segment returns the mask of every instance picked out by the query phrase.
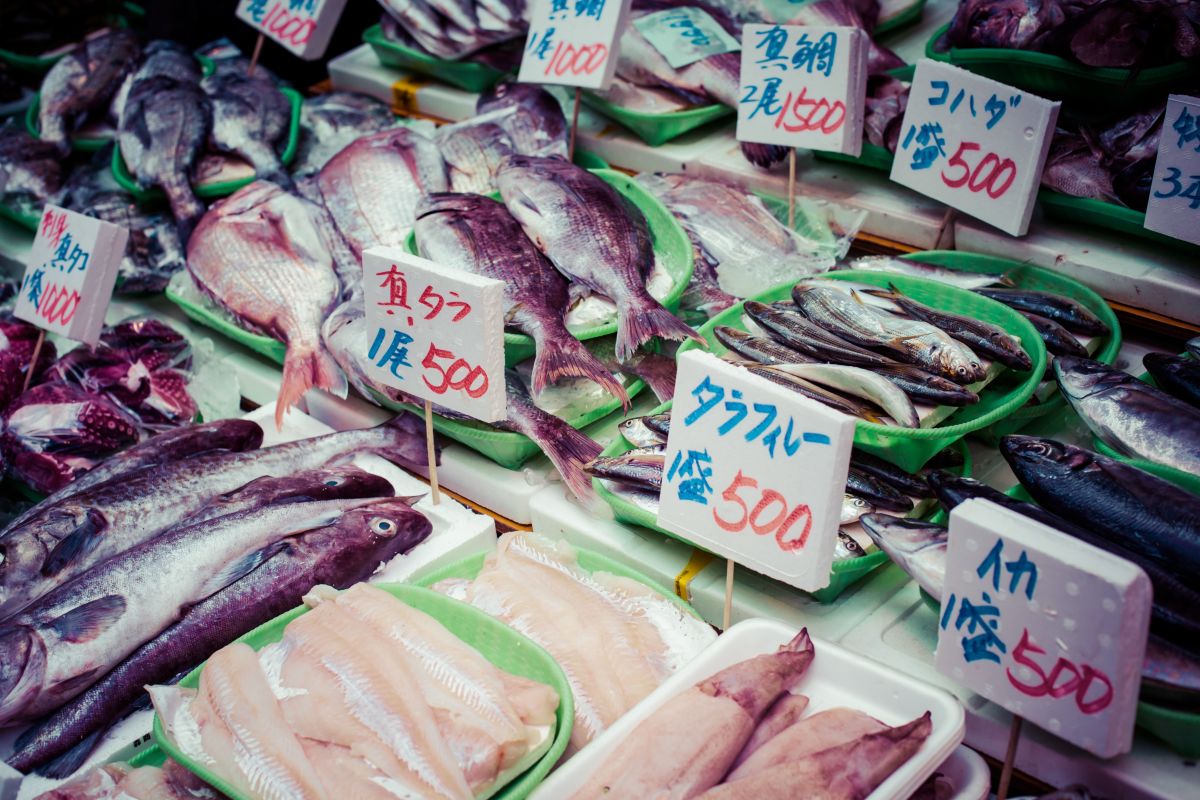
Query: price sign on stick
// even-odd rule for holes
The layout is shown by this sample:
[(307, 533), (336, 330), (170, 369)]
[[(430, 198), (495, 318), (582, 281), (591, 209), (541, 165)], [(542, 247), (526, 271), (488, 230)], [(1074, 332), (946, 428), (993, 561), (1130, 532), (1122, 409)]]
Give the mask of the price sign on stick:
[(591, 89), (607, 89), (611, 84), (616, 68), (618, 40), (627, 22), (630, 0), (533, 0), (529, 32), (518, 78), (520, 82), (563, 85)]
[(861, 150), (869, 39), (863, 30), (851, 27), (788, 26), (751, 24), (744, 27), (740, 79), (741, 86), (736, 135), (742, 141), (839, 152), (857, 156)]
[(46, 205), (38, 227), (14, 311), (14, 315), (41, 328), (90, 345), (98, 341), (128, 237), (128, 229), (52, 205)]
[(1172, 94), (1168, 99), (1153, 177), (1153, 181), (1145, 219), (1145, 228), (1200, 245), (1200, 98)]
[(643, 15), (633, 22), (634, 27), (675, 70), (710, 56), (740, 50), (739, 41), (728, 33), (708, 12), (696, 7), (680, 7)]
[(679, 357), (671, 427), (665, 459), (658, 524), (696, 544), (769, 576), (805, 590), (818, 590), (828, 584), (855, 426), (854, 420), (706, 352), (690, 351)]
[(371, 376), (381, 383), (487, 423), (506, 418), (503, 335), (504, 321), (503, 282), (440, 265), (393, 247), (378, 247), (365, 251), (363, 259), (367, 337), (365, 354)]
[(347, 0), (240, 0), (236, 16), (302, 59), (311, 60), (320, 58), (324, 53)]
[(1106, 759), (1128, 751), (1131, 746), (1151, 604), (1150, 580), (1136, 565), (993, 503), (977, 499), (963, 503), (951, 512), (945, 583), (935, 660), (939, 671), (1055, 735)]
[(917, 63), (891, 173), (891, 179), (1014, 235), (1022, 235), (1027, 231), (1060, 105), (947, 64), (922, 59)]

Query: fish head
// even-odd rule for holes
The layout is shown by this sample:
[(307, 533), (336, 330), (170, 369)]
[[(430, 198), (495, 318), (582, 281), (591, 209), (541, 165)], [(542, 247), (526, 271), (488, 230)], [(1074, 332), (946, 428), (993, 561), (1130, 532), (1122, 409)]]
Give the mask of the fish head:
[(47, 660), (45, 644), (32, 630), (22, 625), (11, 624), (0, 630), (0, 720), (10, 720), (18, 718), (28, 704), (33, 701), (42, 690), (46, 672)]
[(466, 214), (475, 212), (486, 206), (497, 204), (496, 200), (476, 194), (449, 192), (432, 192), (425, 195), (418, 204), (415, 213), (418, 220), (431, 214), (456, 212)]
[(391, 497), (394, 493), (394, 487), (387, 479), (352, 465), (316, 469), (305, 478), (314, 482), (307, 495), (315, 499), (361, 498), (372, 497)]
[(957, 383), (964, 385), (975, 383), (982, 380), (986, 377), (986, 368), (979, 361), (964, 357), (963, 349), (947, 347), (936, 347), (935, 358), (939, 365), (939, 370), (945, 374), (954, 376)]
[(362, 547), (368, 549), (381, 545), (395, 544), (401, 553), (407, 551), (428, 537), (432, 531), (432, 523), (424, 514), (412, 507), (412, 498), (387, 498), (374, 503), (344, 512), (327, 531), (330, 535), (362, 542)]
[(978, 497), (986, 497), (996, 491), (989, 486), (975, 479), (963, 476), (958, 476), (944, 470), (937, 470), (930, 473), (926, 479), (936, 495), (940, 504), (948, 510), (967, 500)]
[(1031, 436), (1012, 434), (1001, 438), (999, 450), (1023, 484), (1027, 476), (1048, 479), (1058, 477), (1065, 478), (1092, 465), (1095, 459), (1094, 454), (1077, 447), (1049, 439)]
[(1070, 356), (1059, 356), (1054, 359), (1054, 371), (1059, 388), (1067, 399), (1073, 403), (1129, 382), (1131, 376), (1093, 359)]
[(935, 598), (940, 600), (945, 577), (945, 566), (948, 537), (948, 528), (917, 520), (912, 520), (879, 513), (866, 514), (859, 520), (863, 528), (879, 548), (917, 581), (921, 588)]

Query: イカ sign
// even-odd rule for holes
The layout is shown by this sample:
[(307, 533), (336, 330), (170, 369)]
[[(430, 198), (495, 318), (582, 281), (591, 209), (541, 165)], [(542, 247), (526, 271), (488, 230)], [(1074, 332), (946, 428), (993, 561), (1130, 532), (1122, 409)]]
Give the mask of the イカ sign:
[(1171, 94), (1166, 107), (1163, 128), (1160, 138), (1151, 191), (1144, 224), (1146, 228), (1195, 244), (1200, 244), (1200, 98)]
[(948, 64), (921, 58), (914, 74), (891, 173), (891, 179), (1016, 236), (1027, 231), (1060, 105)]
[(44, 329), (90, 345), (97, 343), (124, 253), (129, 233), (125, 228), (52, 205), (46, 205), (37, 230), (13, 314)]
[(347, 0), (240, 0), (235, 14), (239, 18), (301, 58), (311, 60), (320, 58), (324, 53)]
[(563, 85), (591, 89), (607, 89), (612, 83), (617, 61), (618, 40), (626, 26), (631, 0), (533, 0), (529, 32), (518, 78), (520, 82)]
[(741, 87), (736, 136), (742, 141), (839, 152), (858, 156), (861, 150), (869, 39), (863, 30), (852, 27), (753, 25), (744, 26), (740, 76)]
[(856, 421), (710, 354), (690, 350), (679, 357), (671, 427), (666, 451), (658, 524), (693, 543), (761, 573), (810, 592), (828, 586)]
[(368, 373), (378, 382), (481, 421), (492, 422), (506, 418), (504, 362), (504, 283), (432, 262), (395, 247), (375, 247), (363, 254)]
[(1150, 580), (1138, 566), (990, 501), (973, 498), (951, 511), (945, 583), (935, 658), (936, 669), (1017, 715), (1105, 759), (1128, 751), (1131, 746), (1152, 600)]

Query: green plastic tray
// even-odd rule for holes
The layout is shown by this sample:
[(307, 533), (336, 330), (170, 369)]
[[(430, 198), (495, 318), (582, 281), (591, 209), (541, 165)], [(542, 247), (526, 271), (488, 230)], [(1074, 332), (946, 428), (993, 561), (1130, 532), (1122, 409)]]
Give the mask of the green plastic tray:
[[(556, 727), (551, 747), (535, 765), (491, 796), (503, 800), (518, 800), (527, 796), (554, 766), (568, 745), (574, 718), (574, 702), (569, 683), (560, 666), (545, 650), (501, 622), (466, 604), (424, 588), (399, 584), (376, 584), (377, 588), (387, 591), (401, 601), (435, 618), (456, 636), (476, 649), (494, 665), (509, 672), (547, 684), (559, 693), (560, 701), (556, 714)], [(165, 735), (160, 719), (156, 713), (153, 728), (154, 741), (173, 759), (234, 800), (241, 794), (206, 768), (183, 755)], [(303, 606), (275, 618), (236, 640), (257, 649), (281, 639), (286, 624), (309, 610)], [(180, 681), (179, 686), (196, 689), (203, 664)]]
[[(1006, 417), (1026, 403), (1036, 389), (1046, 364), (1046, 352), (1043, 342), (1030, 322), (1014, 310), (976, 294), (930, 280), (863, 270), (846, 270), (827, 273), (826, 278), (867, 283), (883, 287), (893, 284), (902, 292), (921, 302), (955, 313), (964, 314), (998, 325), (1019, 338), (1023, 347), (1033, 360), (1033, 368), (1023, 380), (1006, 380), (1003, 374), (980, 392), (980, 403), (957, 410), (946, 420), (933, 427), (909, 429), (858, 420), (854, 443), (856, 447), (885, 459), (911, 472), (917, 471), (939, 450)], [(711, 351), (718, 355), (725, 352), (724, 346), (717, 342), (712, 332), (718, 325), (742, 329), (742, 304), (737, 304), (713, 318), (699, 331), (709, 342)], [(750, 299), (770, 303), (791, 299), (791, 282)], [(686, 341), (680, 348), (681, 353), (699, 345)]]
[(926, 0), (917, 0), (894, 15), (878, 23), (872, 35), (876, 38), (897, 30), (904, 28), (918, 21), (922, 18)]
[(1137, 210), (1091, 198), (1074, 197), (1042, 187), (1038, 194), (1038, 201), (1048, 217), (1092, 227), (1099, 227), (1162, 244), (1195, 251), (1196, 246), (1188, 242), (1145, 228), (1145, 213)]
[[(141, 203), (163, 198), (163, 194), (158, 188), (142, 189), (129, 169), (118, 147), (113, 147), (112, 172), (117, 183), (124, 189), (129, 192)], [(286, 96), (291, 106), (289, 126), (285, 146), (279, 158), (285, 166), (294, 159), (298, 145), (300, 112), (303, 98), (300, 93), (288, 87), (279, 87), (280, 92)], [(201, 198), (210, 199), (228, 196), (256, 180), (254, 175), (244, 178), (203, 183), (194, 187), (195, 194)]]
[(41, 218), (40, 214), (30, 214), (24, 213), (12, 207), (4, 205), (0, 205), (0, 216), (13, 222), (31, 231), (36, 232)]
[(374, 51), (380, 61), (385, 65), (426, 75), (473, 93), (480, 93), (489, 88), (504, 76), (503, 72), (482, 64), (466, 61), (456, 61), (438, 58), (387, 39), (380, 25), (376, 24), (365, 31), (362, 38)]
[(936, 50), (936, 43), (950, 27), (948, 23), (934, 32), (926, 44), (925, 53), (928, 58), (949, 63), (1050, 99), (1064, 98), (1087, 99), (1103, 102), (1108, 107), (1121, 100), (1143, 97), (1150, 90), (1165, 89), (1167, 85), (1189, 75), (1197, 64), (1184, 61), (1143, 70), (1088, 67), (1051, 54), (1008, 48), (952, 48), (947, 51)]
[[(694, 263), (693, 250), (685, 234), (671, 213), (652, 195), (627, 174), (604, 168), (590, 170), (612, 186), (639, 209), (648, 222), (655, 252), (665, 270), (672, 278), (674, 285), (662, 304), (673, 312), (678, 312), (680, 300), (690, 281)], [(506, 363), (511, 366), (535, 355), (535, 344), (532, 338), (522, 333), (506, 332), (504, 336)], [(615, 321), (574, 332), (576, 337), (584, 341), (616, 333), (617, 325)], [(414, 233), (410, 233), (405, 245), (410, 253), (419, 254)], [(493, 193), (491, 197), (499, 200), (499, 194)], [(576, 162), (580, 161), (581, 154), (577, 154)]]
[[(55, 55), (32, 56), (5, 49), (0, 48), (0, 61), (16, 71), (38, 75), (45, 73), (71, 49), (69, 48)], [(122, 3), (124, 13), (116, 15), (115, 22), (116, 27), (129, 27), (131, 20), (135, 19), (140, 22), (145, 17), (145, 11), (141, 6), (133, 3)]]
[(735, 110), (720, 104), (713, 104), (694, 107), (678, 111), (656, 114), (635, 111), (621, 107), (592, 92), (583, 92), (582, 97), (585, 104), (633, 132), (646, 143), (652, 146), (658, 146), (704, 125), (733, 115)]
[[(642, 583), (670, 600), (676, 605), (698, 619), (699, 615), (691, 605), (647, 576), (636, 570), (599, 553), (572, 545), (576, 553), (580, 567), (590, 573), (599, 571), (606, 572)], [(488, 555), (487, 553), (478, 553), (437, 570), (415, 581), (416, 585), (428, 588), (443, 580), (450, 579), (475, 579), (481, 571)]]
[[(1018, 288), (1053, 292), (1074, 299), (1094, 313), (1108, 326), (1111, 332), (1108, 336), (1098, 338), (1092, 349), (1092, 357), (1106, 364), (1112, 364), (1118, 354), (1121, 343), (1120, 323), (1112, 309), (1098, 294), (1081, 283), (1056, 272), (1017, 261), (986, 255), (942, 250), (905, 254), (902, 258), (926, 262), (966, 272), (1004, 272)], [(1044, 403), (1020, 407), (1006, 417), (973, 434), (992, 445), (997, 444), (1001, 436), (1019, 431), (1035, 421), (1066, 410), (1066, 401), (1058, 392)]]

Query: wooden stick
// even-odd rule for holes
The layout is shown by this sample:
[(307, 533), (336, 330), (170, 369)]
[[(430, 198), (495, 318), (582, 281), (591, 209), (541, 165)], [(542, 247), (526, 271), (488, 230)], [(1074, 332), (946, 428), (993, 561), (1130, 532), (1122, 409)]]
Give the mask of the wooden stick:
[(795, 218), (795, 178), (796, 156), (796, 148), (791, 148), (789, 152), (789, 157), (788, 161), (789, 165), (788, 194), (788, 228), (794, 228)]
[(23, 392), (28, 390), (42, 349), (45, 337), (45, 331), (39, 328), (39, 334), (35, 344), (31, 360), (26, 372), (24, 383), (22, 391)]
[(722, 631), (726, 630), (730, 627), (732, 606), (732, 598), (734, 586), (734, 578), (735, 562), (731, 559), (727, 559), (726, 583)]
[(247, 72), (247, 76), (253, 76), (259, 59), (265, 38), (264, 34), (260, 32), (258, 35)]
[(1011, 724), (1007, 750), (998, 785), (997, 800), (1006, 800), (1014, 766), (1016, 752), (1019, 742), (1020, 733), (1023, 721), (1021, 717), (1014, 715)]
[(578, 123), (578, 118), (581, 101), (581, 88), (576, 86), (575, 90), (572, 117), (569, 139), (569, 160), (573, 161), (575, 152), (576, 134)]
[(433, 505), (438, 505), (440, 501), (440, 493), (437, 474), (436, 456), (434, 442), (431, 401), (427, 399), (424, 404), (425, 428), (428, 466)]
[(954, 249), (953, 227), (958, 215), (958, 211), (952, 207), (948, 207), (940, 224), (933, 249), (943, 249), (943, 240), (948, 230), (952, 234), (947, 245), (948, 249)]

